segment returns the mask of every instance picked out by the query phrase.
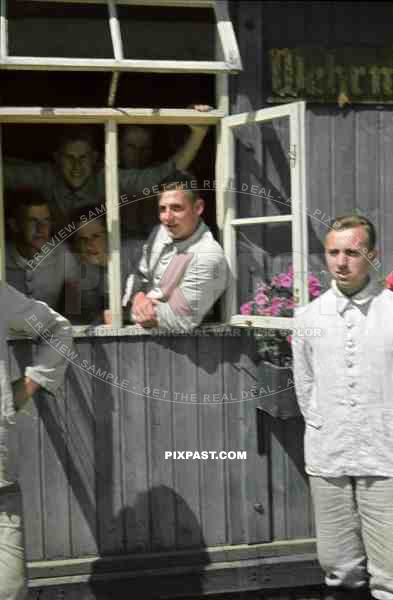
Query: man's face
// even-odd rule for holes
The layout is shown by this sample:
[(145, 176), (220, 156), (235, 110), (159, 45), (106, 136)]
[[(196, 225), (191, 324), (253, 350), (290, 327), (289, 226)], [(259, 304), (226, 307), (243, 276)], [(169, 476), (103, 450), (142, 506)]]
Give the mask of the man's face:
[(338, 288), (344, 293), (349, 295), (361, 289), (367, 283), (369, 270), (372, 263), (377, 254), (376, 250), (372, 251), (368, 249), (368, 235), (363, 226), (358, 226), (341, 231), (332, 230), (326, 237), (325, 244), (325, 255), (327, 266), (329, 271), (336, 280)]
[(180, 190), (164, 191), (160, 196), (159, 205), (159, 217), (161, 222), (166, 228), (170, 236), (174, 239), (186, 239), (191, 236), (197, 227), (199, 219), (204, 207), (203, 201), (200, 197), (193, 203), (187, 192)]
[(150, 164), (152, 156), (152, 135), (150, 130), (137, 126), (132, 125), (124, 127), (124, 132), (121, 138), (120, 151), (121, 164), (123, 168), (131, 168), (142, 169), (146, 167)]
[(32, 256), (36, 253), (39, 252), (42, 247), (49, 239), (51, 227), (51, 219), (49, 209), (47, 204), (27, 207), (23, 209), (21, 221), (17, 225), (18, 239), (19, 243), (25, 252), (26, 256)]
[(106, 266), (107, 262), (107, 236), (105, 227), (101, 220), (97, 219), (82, 225), (75, 234), (76, 238), (75, 241), (81, 262), (89, 264), (93, 264), (102, 266)]
[(97, 159), (97, 154), (88, 142), (83, 140), (76, 140), (65, 143), (56, 156), (57, 163), (60, 171), (65, 181), (69, 187), (76, 190), (82, 187), (87, 181), (93, 173)]

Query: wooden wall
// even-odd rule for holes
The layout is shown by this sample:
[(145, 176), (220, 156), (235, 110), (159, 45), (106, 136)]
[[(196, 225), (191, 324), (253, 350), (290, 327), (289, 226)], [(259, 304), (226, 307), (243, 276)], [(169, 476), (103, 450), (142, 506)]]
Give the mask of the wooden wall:
[[(381, 267), (375, 270), (375, 275), (380, 278), (393, 269), (393, 217), (392, 202), (393, 176), (391, 166), (393, 155), (393, 105), (349, 105), (342, 109), (336, 104), (307, 104), (306, 141), (306, 168), (310, 268), (320, 274), (325, 286), (330, 280), (324, 271), (323, 240), (335, 216), (356, 209), (376, 223), (379, 240)], [(270, 94), (270, 87), (267, 52), (271, 48), (319, 45), (328, 47), (357, 46), (389, 46), (391, 42), (389, 26), (392, 14), (392, 3), (375, 2), (372, 6), (366, 3), (340, 2), (266, 2), (232, 2), (232, 11), (245, 70), (232, 79), (232, 113), (255, 110), (268, 105), (267, 99)], [(273, 196), (286, 198), (291, 196), (288, 175), (287, 140), (280, 123), (268, 129), (244, 127), (237, 133), (237, 180), (240, 184), (257, 185), (271, 191)], [(288, 233), (283, 227), (275, 226), (273, 233), (261, 232), (261, 228), (247, 227), (247, 234), (254, 246), (242, 263), (240, 290), (247, 289), (250, 296), (258, 272), (262, 274), (275, 258), (287, 252), (289, 244)], [(243, 194), (239, 194), (239, 205), (246, 202), (251, 215), (262, 216), (270, 211), (285, 212), (285, 205), (256, 198), (252, 202)], [(285, 258), (274, 262), (278, 270), (285, 267)]]
[[(195, 563), (199, 568), (226, 563), (251, 568), (247, 561), (254, 559), (255, 565), (242, 583), (243, 589), (263, 583), (256, 567), (261, 561), (271, 561), (273, 555), (278, 575), (269, 577), (271, 582), (291, 565), (281, 564), (280, 551), (288, 557), (296, 554), (316, 583), (321, 576), (316, 565), (309, 491), (303, 467), (303, 425), (301, 419), (277, 420), (263, 414), (258, 408), (276, 403), (288, 393), (295, 403), (293, 391), (286, 391), (289, 374), (258, 365), (253, 338), (244, 331), (224, 336), (211, 334), (199, 337), (167, 337), (83, 338), (75, 340), (76, 357), (67, 372), (65, 392), (55, 400), (40, 394), (18, 419), (18, 462), (25, 512), (26, 544), (33, 587), (63, 577), (67, 582), (88, 581), (109, 573), (152, 567)], [(165, 450), (184, 450), (247, 451), (247, 460), (165, 460)], [(20, 343), (11, 349), (21, 365), (29, 358), (29, 347)], [(221, 576), (212, 586), (218, 593), (225, 587)], [(115, 385), (109, 385), (104, 374), (113, 373)], [(128, 380), (128, 391), (118, 386), (122, 380)], [(237, 580), (236, 570), (226, 569), (226, 573)], [(290, 546), (297, 539), (310, 541)], [(232, 579), (230, 589), (240, 589)]]

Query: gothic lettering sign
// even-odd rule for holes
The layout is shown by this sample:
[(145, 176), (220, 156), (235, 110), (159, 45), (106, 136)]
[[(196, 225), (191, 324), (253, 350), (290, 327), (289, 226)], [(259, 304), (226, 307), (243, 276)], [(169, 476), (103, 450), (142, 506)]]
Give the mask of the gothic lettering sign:
[(308, 47), (298, 48), (279, 48), (271, 49), (269, 53), (270, 57), (271, 85), (272, 94), (268, 101), (279, 102), (301, 99), (317, 102), (329, 102), (358, 103), (393, 103), (393, 48), (363, 48), (348, 47), (339, 49)]

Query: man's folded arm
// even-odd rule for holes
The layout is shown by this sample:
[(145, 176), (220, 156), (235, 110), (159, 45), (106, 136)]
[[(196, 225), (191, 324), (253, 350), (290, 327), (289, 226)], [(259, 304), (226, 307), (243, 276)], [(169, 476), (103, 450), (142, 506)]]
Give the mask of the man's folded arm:
[(156, 309), (158, 324), (160, 328), (189, 331), (198, 326), (215, 303), (224, 292), (231, 287), (233, 276), (228, 262), (224, 254), (219, 252), (213, 252), (208, 254), (199, 253), (194, 255), (180, 282), (171, 292), (166, 302), (157, 302)]

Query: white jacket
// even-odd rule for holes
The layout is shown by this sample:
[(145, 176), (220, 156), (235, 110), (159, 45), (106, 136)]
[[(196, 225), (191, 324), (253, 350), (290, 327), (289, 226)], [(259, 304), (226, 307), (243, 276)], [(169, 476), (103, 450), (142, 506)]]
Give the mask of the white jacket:
[(72, 330), (68, 321), (50, 308), (43, 302), (28, 298), (4, 282), (0, 282), (0, 423), (13, 417), (15, 413), (9, 376), (7, 337), (16, 333), (30, 336), (35, 340), (40, 342), (35, 357), (34, 364), (26, 368), (25, 374), (48, 391), (54, 393), (62, 383), (67, 361), (67, 352), (72, 351)]
[[(127, 283), (127, 289), (123, 299), (123, 306), (127, 305), (137, 291), (143, 291), (162, 301), (156, 305), (159, 328), (169, 329), (172, 333), (189, 331), (198, 326), (215, 302), (232, 283), (232, 276), (229, 264), (222, 248), (214, 238), (206, 224), (202, 221), (190, 237), (184, 240), (173, 240), (163, 225), (154, 230), (143, 248), (143, 255), (139, 265), (139, 276), (131, 276)], [(177, 312), (175, 302), (168, 301), (176, 288), (180, 291), (185, 301)], [(172, 282), (165, 281), (165, 273), (172, 271)], [(188, 309), (189, 314), (181, 314), (182, 308)]]
[(340, 292), (334, 282), (331, 289), (297, 312), (293, 342), (295, 386), (299, 405), (306, 422), (305, 441), (306, 471), (312, 475), (337, 477), (342, 475), (357, 476), (393, 476), (393, 292), (382, 289), (380, 285), (373, 281), (350, 299)]

